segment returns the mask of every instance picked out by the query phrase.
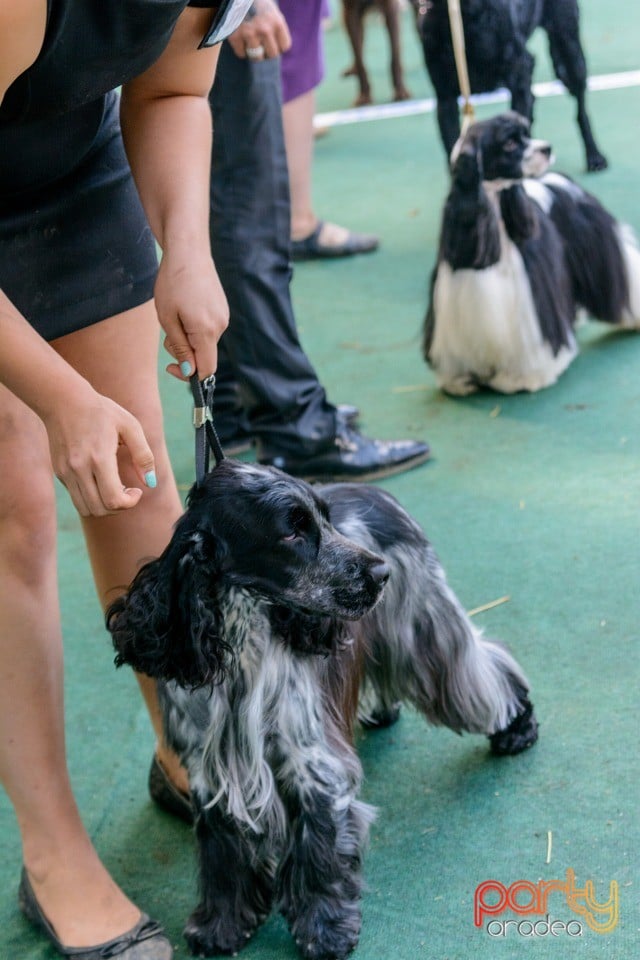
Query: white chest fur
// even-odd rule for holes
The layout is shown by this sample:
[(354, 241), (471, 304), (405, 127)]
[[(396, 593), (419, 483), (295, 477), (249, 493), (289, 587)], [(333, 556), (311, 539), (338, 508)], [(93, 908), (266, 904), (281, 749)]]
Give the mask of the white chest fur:
[(435, 324), (428, 360), (436, 373), (438, 384), (446, 392), (462, 395), (474, 392), (480, 386), (487, 386), (500, 392), (535, 391), (553, 383), (576, 355), (577, 349), (574, 341), (554, 356), (552, 348), (542, 337), (525, 267), (519, 251), (507, 236), (501, 224), (501, 257), (497, 264), (483, 270), (463, 269), (455, 271), (444, 261), (438, 267), (433, 296)]

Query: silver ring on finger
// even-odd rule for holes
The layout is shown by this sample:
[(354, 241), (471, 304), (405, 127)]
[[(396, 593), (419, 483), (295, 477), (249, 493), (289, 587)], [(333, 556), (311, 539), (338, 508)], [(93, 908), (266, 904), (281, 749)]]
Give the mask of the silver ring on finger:
[(265, 47), (261, 44), (255, 47), (247, 47), (245, 51), (248, 58), (252, 60), (259, 60), (265, 57)]

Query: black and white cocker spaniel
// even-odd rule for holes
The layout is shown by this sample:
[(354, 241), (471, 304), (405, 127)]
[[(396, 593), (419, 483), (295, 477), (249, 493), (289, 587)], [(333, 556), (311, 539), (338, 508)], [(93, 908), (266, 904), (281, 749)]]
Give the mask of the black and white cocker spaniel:
[(432, 723), (488, 736), (494, 755), (515, 754), (536, 742), (537, 726), (522, 669), (502, 644), (483, 637), (462, 608), (422, 530), (386, 491), (361, 485), (337, 484), (316, 488), (274, 469), (225, 459), (190, 494), (188, 506), (164, 555), (143, 567), (126, 595), (113, 604), (106, 618), (117, 652), (116, 661), (159, 679), (168, 741), (178, 753), (189, 774), (199, 853), (200, 899), (184, 931), (194, 954), (236, 953), (275, 906), (282, 912), (303, 955), (314, 960), (345, 957), (357, 944), (361, 921), (361, 865), (372, 809), (359, 799), (362, 771), (351, 737), (358, 709), (364, 724), (381, 727), (396, 720), (400, 700), (413, 705)]
[(573, 330), (581, 313), (625, 329), (640, 328), (640, 249), (630, 228), (619, 223), (596, 198), (566, 176), (548, 170), (552, 154), (550, 143), (530, 139), (528, 121), (512, 111), (471, 125), (452, 151), (451, 184), (443, 211), (437, 263), (431, 278), (430, 301), (424, 325), (423, 353), (443, 391), (463, 396), (485, 386), (504, 393), (538, 390), (554, 383), (579, 352)]

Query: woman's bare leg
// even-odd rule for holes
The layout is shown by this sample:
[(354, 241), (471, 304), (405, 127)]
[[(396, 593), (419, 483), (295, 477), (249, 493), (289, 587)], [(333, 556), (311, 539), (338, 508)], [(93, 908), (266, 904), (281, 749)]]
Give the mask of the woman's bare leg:
[(56, 559), (56, 501), (46, 433), (39, 419), (4, 387), (0, 387), (0, 592), (0, 778), (14, 806), (22, 838), (24, 862), (40, 905), (64, 944), (83, 947), (106, 941), (131, 928), (137, 921), (140, 911), (124, 896), (103, 867), (82, 824), (71, 789), (66, 762), (63, 708), (63, 670)]
[[(291, 236), (293, 240), (301, 240), (308, 236), (316, 229), (319, 219), (314, 212), (312, 196), (312, 174), (314, 143), (313, 121), (315, 110), (315, 91), (311, 90), (283, 105), (283, 125), (289, 175), (291, 206)], [(347, 241), (349, 234), (348, 229), (325, 221), (319, 239), (322, 244), (340, 246)]]
[[(100, 602), (104, 607), (126, 588), (143, 562), (160, 554), (170, 539), (173, 527), (183, 510), (166, 449), (157, 379), (158, 355), (160, 331), (153, 303), (148, 303), (132, 311), (81, 331), (54, 344), (61, 354), (101, 393), (107, 395), (136, 416), (153, 451), (156, 465), (157, 486), (154, 490), (145, 489), (139, 504), (133, 509), (112, 516), (83, 518), (82, 522)], [(154, 680), (136, 674), (158, 741), (157, 752), (163, 766), (178, 788), (187, 792), (188, 780), (175, 755), (164, 746), (162, 734), (162, 722)], [(121, 457), (120, 473), (124, 486), (141, 486), (129, 463)], [(176, 382), (175, 391), (188, 389)]]

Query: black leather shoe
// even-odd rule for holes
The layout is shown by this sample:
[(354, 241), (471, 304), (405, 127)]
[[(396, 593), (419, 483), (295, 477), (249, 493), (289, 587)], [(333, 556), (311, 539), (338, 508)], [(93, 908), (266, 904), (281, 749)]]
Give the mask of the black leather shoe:
[(337, 420), (339, 425), (345, 425), (352, 428), (355, 428), (360, 416), (360, 411), (357, 406), (350, 404), (338, 404), (336, 408), (337, 414)]
[[(240, 422), (225, 424), (224, 420), (218, 421), (214, 416), (214, 425), (224, 454), (228, 457), (235, 457), (250, 450), (253, 445), (253, 439), (246, 420), (243, 416)], [(336, 408), (336, 418), (339, 430), (344, 426), (355, 427), (361, 413), (357, 406), (349, 404), (339, 404)]]
[(151, 799), (166, 812), (181, 819), (189, 824), (193, 824), (193, 810), (190, 798), (187, 794), (182, 793), (173, 783), (167, 775), (155, 754), (154, 754), (149, 772), (148, 787)]
[(332, 445), (328, 448), (310, 456), (299, 458), (289, 455), (270, 455), (265, 451), (259, 459), (260, 463), (277, 467), (283, 471), (311, 482), (336, 480), (349, 481), (368, 481), (390, 476), (415, 467), (427, 460), (430, 454), (430, 447), (425, 443), (410, 440), (396, 441), (383, 441), (367, 438), (348, 426), (341, 426)]
[(171, 960), (173, 952), (169, 941), (158, 924), (143, 913), (138, 922), (132, 929), (109, 941), (92, 947), (68, 947), (60, 942), (52, 925), (42, 911), (34, 893), (25, 868), (23, 866), (18, 894), (18, 901), (20, 909), (30, 922), (43, 933), (61, 955), (76, 960), (105, 960), (105, 958), (119, 958), (119, 960)]

